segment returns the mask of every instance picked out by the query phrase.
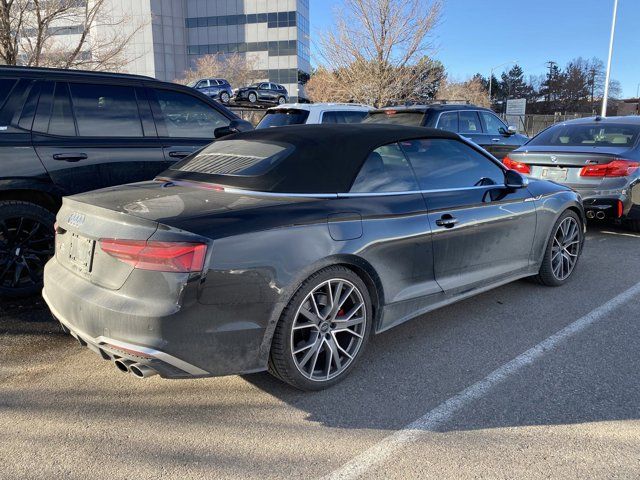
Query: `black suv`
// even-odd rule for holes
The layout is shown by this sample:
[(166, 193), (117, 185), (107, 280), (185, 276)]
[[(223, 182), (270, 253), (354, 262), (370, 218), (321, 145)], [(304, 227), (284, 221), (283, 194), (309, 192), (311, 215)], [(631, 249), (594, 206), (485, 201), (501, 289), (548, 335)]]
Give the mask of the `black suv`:
[(187, 86), (191, 87), (210, 97), (218, 100), (225, 104), (229, 102), (233, 94), (231, 86), (227, 80), (211, 78), (212, 79), (201, 79), (188, 83)]
[(0, 296), (28, 295), (40, 291), (43, 266), (54, 250), (54, 217), (63, 196), (114, 185), (151, 179), (170, 165), (211, 142), (216, 128), (220, 134), (252, 127), (218, 103), (188, 87), (162, 82), (142, 76), (20, 67), (0, 67)]
[(509, 127), (492, 111), (486, 108), (468, 104), (430, 104), (428, 105), (394, 106), (370, 111), (363, 123), (380, 123), (430, 127), (459, 133), (463, 137), (474, 142), (499, 159), (504, 158), (508, 153), (522, 145), (527, 141), (528, 137), (517, 133), (513, 127)]
[(247, 102), (251, 104), (265, 103), (274, 104), (284, 104), (288, 102), (288, 93), (286, 89), (283, 85), (267, 82), (259, 82), (246, 87), (239, 88), (236, 92), (234, 99), (237, 103)]

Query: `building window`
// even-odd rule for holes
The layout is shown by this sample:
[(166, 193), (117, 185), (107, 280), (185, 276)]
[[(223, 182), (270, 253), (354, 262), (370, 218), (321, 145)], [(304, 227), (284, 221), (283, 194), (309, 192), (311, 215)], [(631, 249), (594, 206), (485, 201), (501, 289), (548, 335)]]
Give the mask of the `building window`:
[[(291, 27), (297, 26), (300, 18), (305, 19), (294, 11), (267, 13), (243, 15), (245, 14), (205, 17), (193, 17), (185, 19), (186, 28), (208, 27), (227, 26), (263, 23), (267, 23), (268, 28)], [(308, 20), (306, 24), (308, 32)]]

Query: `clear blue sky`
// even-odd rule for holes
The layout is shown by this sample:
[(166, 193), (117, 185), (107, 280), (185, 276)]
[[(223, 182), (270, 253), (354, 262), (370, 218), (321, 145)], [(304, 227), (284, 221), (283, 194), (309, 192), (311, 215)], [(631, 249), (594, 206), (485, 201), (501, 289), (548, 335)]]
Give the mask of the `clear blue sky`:
[[(571, 59), (580, 56), (587, 58), (599, 57), (606, 63), (612, 14), (613, 0), (445, 0), (442, 20), (435, 33), (436, 52), (435, 57), (443, 63), (451, 76), (457, 80), (464, 80), (478, 72), (488, 76), (490, 68), (516, 58), (525, 71), (525, 75), (545, 73), (545, 61), (553, 60), (563, 66)], [(617, 24), (611, 77), (621, 82), (624, 97), (635, 96), (640, 77), (640, 0), (619, 0)], [(333, 9), (341, 4), (343, 0), (310, 0), (311, 34), (312, 40), (317, 32), (333, 25)]]

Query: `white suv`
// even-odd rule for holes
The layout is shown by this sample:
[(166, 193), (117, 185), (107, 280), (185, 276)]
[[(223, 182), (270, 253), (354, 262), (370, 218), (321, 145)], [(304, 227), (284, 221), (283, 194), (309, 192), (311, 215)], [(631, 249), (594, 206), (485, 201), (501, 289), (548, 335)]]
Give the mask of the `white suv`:
[(360, 104), (338, 103), (325, 103), (303, 104), (294, 103), (296, 104), (283, 104), (276, 107), (269, 108), (262, 119), (255, 128), (258, 129), (298, 124), (344, 123), (360, 123), (366, 116), (373, 107)]

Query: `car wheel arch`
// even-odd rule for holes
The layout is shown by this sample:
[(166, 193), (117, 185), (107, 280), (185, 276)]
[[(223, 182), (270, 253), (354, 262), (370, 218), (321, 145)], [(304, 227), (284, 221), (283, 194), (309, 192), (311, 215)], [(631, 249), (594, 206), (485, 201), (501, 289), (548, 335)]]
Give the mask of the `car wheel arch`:
[(351, 254), (338, 254), (319, 261), (303, 271), (282, 295), (283, 300), (273, 309), (260, 349), (260, 356), (266, 366), (276, 326), (281, 317), (284, 310), (295, 294), (306, 280), (323, 269), (334, 266), (342, 266), (352, 271), (362, 279), (366, 286), (371, 299), (373, 311), (372, 333), (376, 332), (378, 328), (384, 303), (384, 293), (382, 284), (376, 270), (369, 262), (362, 258)]
[(23, 201), (33, 203), (46, 209), (55, 214), (56, 214), (61, 205), (61, 196), (51, 192), (39, 189), (29, 188), (10, 188), (0, 192), (0, 201)]

